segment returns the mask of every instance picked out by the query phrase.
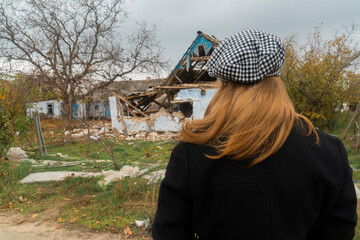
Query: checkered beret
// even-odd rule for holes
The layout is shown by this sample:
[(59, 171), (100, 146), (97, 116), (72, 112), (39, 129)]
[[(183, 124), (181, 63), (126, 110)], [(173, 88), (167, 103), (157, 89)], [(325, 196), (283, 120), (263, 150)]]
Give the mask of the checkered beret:
[(243, 83), (254, 83), (266, 77), (280, 75), (280, 70), (284, 64), (285, 54), (285, 48), (281, 39), (274, 35), (263, 31), (251, 29), (239, 32), (221, 42), (211, 55), (205, 66), (208, 72), (211, 77), (218, 77), (223, 81), (231, 81)]

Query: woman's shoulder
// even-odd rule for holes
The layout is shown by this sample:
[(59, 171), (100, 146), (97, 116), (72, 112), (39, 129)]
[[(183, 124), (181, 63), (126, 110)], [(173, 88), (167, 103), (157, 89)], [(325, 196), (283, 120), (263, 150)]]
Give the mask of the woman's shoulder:
[(321, 141), (325, 143), (333, 144), (337, 144), (342, 141), (337, 137), (334, 135), (326, 133), (318, 129), (316, 129), (318, 135), (320, 139), (320, 141)]
[[(321, 130), (315, 128), (316, 132), (315, 134), (314, 132), (309, 135), (308, 132), (309, 132), (308, 128), (305, 127), (300, 125), (301, 126), (294, 126), (294, 127), (291, 132), (289, 138), (290, 138), (295, 136), (299, 141), (305, 142), (312, 145), (317, 145), (321, 148), (334, 147), (340, 145), (338, 144), (342, 145), (342, 141), (337, 137), (335, 135), (329, 134)], [(316, 134), (318, 135), (319, 141), (317, 142)]]
[(292, 135), (289, 145), (296, 153), (299, 158), (304, 159), (308, 164), (321, 166), (324, 168), (328, 168), (333, 170), (331, 171), (341, 171), (346, 164), (347, 166), (347, 156), (345, 148), (341, 140), (337, 137), (320, 130), (316, 128), (316, 132), (319, 138), (319, 142), (317, 144), (315, 135), (313, 134), (310, 136), (306, 136), (306, 131), (304, 132), (295, 131), (296, 133)]

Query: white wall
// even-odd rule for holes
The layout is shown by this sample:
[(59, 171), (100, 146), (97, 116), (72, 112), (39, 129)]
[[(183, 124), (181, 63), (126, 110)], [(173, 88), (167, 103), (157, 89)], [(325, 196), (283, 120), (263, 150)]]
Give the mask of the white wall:
[[(27, 110), (27, 114), (29, 115), (36, 111), (47, 115), (50, 117), (58, 118), (61, 116), (62, 112), (62, 108), (61, 104), (63, 103), (63, 100), (46, 100), (48, 101), (43, 101), (32, 103), (30, 107)], [(77, 116), (78, 118), (82, 118), (86, 115), (86, 111), (85, 104), (81, 102), (77, 102)], [(48, 111), (48, 104), (53, 104), (53, 115), (50, 115)]]
[(61, 100), (50, 100), (46, 101), (42, 101), (34, 103), (32, 103), (30, 108), (27, 109), (27, 114), (29, 115), (33, 112), (37, 111), (40, 113), (42, 113), (48, 115), (48, 104), (53, 104), (53, 117), (57, 118), (61, 116), (62, 110), (61, 105), (63, 101)]
[[(169, 113), (159, 114), (159, 113), (154, 115), (156, 117), (144, 118), (126, 118), (124, 119), (127, 129), (129, 132), (137, 130), (138, 131), (146, 131), (144, 132), (153, 131), (161, 132), (164, 131), (177, 132), (180, 130), (182, 122), (180, 120), (177, 116), (168, 114)], [(183, 89), (179, 91), (176, 100), (186, 100), (193, 101), (193, 119), (199, 119), (203, 118), (206, 109), (210, 101), (217, 91), (217, 89), (206, 89), (201, 95), (201, 89)], [(122, 132), (124, 128), (122, 122), (119, 122), (118, 117), (116, 98), (114, 97), (109, 97), (109, 101), (111, 114), (112, 128), (115, 128)]]
[(178, 93), (175, 99), (176, 100), (182, 100), (186, 101), (187, 100), (191, 100), (193, 101), (192, 106), (193, 104), (193, 119), (199, 119), (203, 118), (205, 112), (208, 105), (213, 97), (217, 91), (217, 89), (206, 89), (206, 90), (202, 92), (205, 94), (201, 94), (201, 89), (196, 88), (193, 89), (181, 89)]

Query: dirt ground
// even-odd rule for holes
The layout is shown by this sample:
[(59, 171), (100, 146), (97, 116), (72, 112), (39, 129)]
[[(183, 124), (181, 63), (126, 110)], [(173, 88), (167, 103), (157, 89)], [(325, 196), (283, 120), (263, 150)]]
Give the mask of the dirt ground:
[(10, 212), (0, 212), (0, 239), (3, 240), (75, 240), (97, 240), (120, 239), (128, 239), (151, 240), (152, 238), (148, 236), (129, 237), (122, 234), (107, 233), (101, 232), (90, 231), (87, 229), (75, 227), (69, 224), (60, 223), (54, 219), (54, 215), (49, 212), (51, 211), (46, 211), (39, 214), (28, 215)]

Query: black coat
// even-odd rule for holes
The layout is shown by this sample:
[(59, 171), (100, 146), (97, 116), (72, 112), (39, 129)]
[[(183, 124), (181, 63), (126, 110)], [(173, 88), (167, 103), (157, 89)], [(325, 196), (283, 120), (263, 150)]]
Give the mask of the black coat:
[(182, 240), (195, 239), (205, 240), (210, 239), (220, 240), (224, 239), (259, 240), (333, 240), (348, 240), (353, 239), (355, 226), (357, 221), (356, 210), (356, 198), (351, 172), (344, 147), (339, 139), (319, 131), (320, 142), (321, 146), (316, 146), (313, 137), (306, 137), (297, 130), (293, 129), (283, 146), (274, 154), (262, 162), (250, 168), (246, 168), (242, 162), (225, 159), (212, 160), (203, 155), (207, 153), (213, 153), (209, 147), (180, 142), (173, 151), (168, 165), (165, 178), (161, 184), (158, 203), (158, 207), (153, 226), (153, 236), (155, 240)]

